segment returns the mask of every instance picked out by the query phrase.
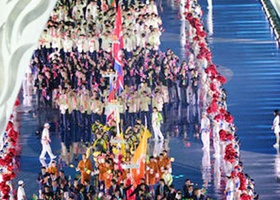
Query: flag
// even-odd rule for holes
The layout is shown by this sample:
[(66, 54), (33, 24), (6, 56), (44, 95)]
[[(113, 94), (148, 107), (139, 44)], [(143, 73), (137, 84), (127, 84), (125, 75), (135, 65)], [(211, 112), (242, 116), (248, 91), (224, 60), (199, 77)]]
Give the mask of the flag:
[(114, 6), (115, 4), (115, 0), (109, 0), (109, 4), (110, 6)]
[[(145, 134), (147, 135), (147, 139), (149, 139), (152, 135), (150, 131), (145, 127), (143, 130), (144, 130), (142, 134)], [(144, 135), (142, 135), (142, 136), (143, 136)]]
[(113, 86), (111, 91), (110, 89), (110, 92), (108, 96), (108, 102), (110, 102), (115, 99), (115, 94), (116, 90)]
[(115, 113), (113, 109), (110, 113), (110, 115), (109, 113), (106, 119), (107, 124), (110, 126), (112, 125), (113, 120), (115, 120), (115, 115), (114, 117)]
[(113, 48), (114, 64), (114, 69), (117, 73), (116, 88), (120, 92), (122, 91), (124, 87), (123, 75), (123, 71), (122, 52), (123, 44), (122, 25), (122, 15), (120, 6), (118, 6), (117, 9), (116, 19), (115, 22), (114, 34), (113, 38), (114, 38)]
[(122, 73), (118, 74), (116, 85), (116, 87), (119, 91), (120, 94), (124, 88), (124, 84), (123, 73), (121, 72)]
[[(121, 151), (123, 156), (125, 157), (126, 156), (125, 143), (121, 143)], [(123, 132), (121, 132), (120, 135), (120, 139), (123, 140), (124, 140)]]
[(132, 177), (134, 180), (134, 184), (137, 185), (140, 183), (141, 178), (144, 178), (145, 176), (145, 167), (146, 157), (147, 147), (148, 131), (145, 129), (142, 135), (142, 137), (138, 146), (134, 153), (134, 155), (131, 162), (132, 165), (135, 165), (139, 166), (137, 168), (133, 168), (131, 169), (132, 173)]
[(114, 38), (120, 42), (115, 44), (119, 44), (119, 47), (120, 49), (124, 47), (123, 46), (124, 41), (123, 43), (122, 27), (122, 15), (121, 8), (119, 5), (117, 8), (117, 12), (115, 22), (114, 34)]

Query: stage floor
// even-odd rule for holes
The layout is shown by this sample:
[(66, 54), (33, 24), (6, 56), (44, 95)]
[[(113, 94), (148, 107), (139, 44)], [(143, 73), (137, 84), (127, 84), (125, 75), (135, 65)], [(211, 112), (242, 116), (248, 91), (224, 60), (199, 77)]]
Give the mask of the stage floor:
[[(214, 0), (212, 10), (207, 8), (207, 0), (198, 1), (202, 6), (204, 13), (204, 23), (205, 27), (211, 35), (208, 37), (209, 45), (213, 54), (213, 60), (222, 74), (226, 76), (228, 80), (225, 86), (228, 96), (228, 109), (235, 118), (235, 123), (238, 128), (237, 133), (241, 141), (241, 158), (244, 164), (244, 171), (250, 175), (255, 181), (256, 185), (255, 191), (260, 194), (261, 199), (270, 200), (280, 199), (280, 152), (271, 146), (274, 144), (274, 133), (270, 130), (272, 123), (274, 109), (279, 108), (280, 100), (280, 59), (278, 47), (274, 39), (264, 13), (258, 0)], [(222, 199), (222, 192), (214, 181), (216, 177), (215, 160), (211, 155), (211, 168), (206, 170), (203, 166), (203, 154), (201, 141), (193, 136), (199, 116), (197, 114), (198, 108), (192, 105), (184, 106), (174, 104), (169, 107), (164, 133), (170, 137), (167, 141), (171, 156), (175, 158), (173, 165), (174, 183), (176, 187), (182, 189), (185, 179), (189, 178), (200, 187), (207, 187), (208, 195), (216, 199)], [(43, 110), (37, 113), (32, 106), (20, 105), (19, 110), (19, 117), (22, 151), (20, 171), (16, 180), (22, 179), (26, 182), (25, 189), (29, 200), (32, 194), (39, 192), (36, 180), (41, 165), (39, 158), (41, 147), (39, 138), (35, 133), (39, 123), (43, 123), (46, 118), (57, 115), (56, 112)], [(161, 14), (165, 31), (162, 36), (162, 43), (161, 48), (164, 52), (169, 47), (184, 60), (187, 51), (181, 47), (180, 34), (182, 22), (179, 18), (178, 7), (173, 1), (167, 0), (162, 3), (163, 10)], [(61, 152), (60, 133), (53, 133), (52, 145), (57, 156)], [(69, 174), (75, 174), (75, 170), (66, 167), (65, 171)], [(151, 142), (151, 148), (155, 144)], [(62, 166), (65, 162), (59, 162)], [(75, 158), (72, 163), (76, 164)]]

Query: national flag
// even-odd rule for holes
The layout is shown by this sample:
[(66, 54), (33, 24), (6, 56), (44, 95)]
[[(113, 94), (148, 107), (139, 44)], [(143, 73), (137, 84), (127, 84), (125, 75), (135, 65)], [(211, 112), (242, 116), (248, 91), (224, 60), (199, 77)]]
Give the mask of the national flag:
[(118, 74), (118, 76), (116, 82), (116, 88), (119, 89), (119, 93), (121, 93), (121, 92), (124, 88), (124, 84), (123, 73), (122, 73)]
[(115, 119), (115, 113), (113, 109), (108, 116), (106, 118), (106, 122), (110, 127), (112, 124), (112, 123)]
[(118, 6), (117, 9), (117, 11), (115, 23), (114, 36), (113, 35), (114, 40), (113, 47), (114, 65), (114, 68), (117, 73), (118, 77), (117, 75), (116, 87), (119, 91), (120, 92), (122, 91), (124, 87), (123, 76), (123, 63), (122, 52), (123, 44), (122, 25), (122, 15), (120, 6)]
[(113, 86), (111, 91), (110, 89), (110, 92), (108, 96), (108, 102), (110, 102), (115, 99), (115, 94), (116, 90)]
[(119, 40), (120, 49), (122, 49), (124, 46), (124, 42), (122, 30), (122, 16), (121, 7), (119, 6), (118, 5), (116, 17), (115, 24), (114, 34)]
[(147, 129), (144, 129), (143, 132), (142, 137), (138, 146), (134, 153), (134, 155), (131, 162), (132, 165), (136, 165), (138, 166), (137, 168), (133, 168), (131, 169), (132, 175), (132, 177), (136, 186), (140, 183), (141, 178), (144, 178), (145, 176), (145, 167), (146, 159), (147, 145), (148, 133)]

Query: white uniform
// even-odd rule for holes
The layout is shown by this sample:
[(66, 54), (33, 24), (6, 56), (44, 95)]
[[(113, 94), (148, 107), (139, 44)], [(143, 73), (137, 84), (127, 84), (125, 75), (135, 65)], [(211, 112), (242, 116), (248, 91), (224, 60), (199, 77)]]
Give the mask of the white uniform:
[(160, 113), (158, 112), (153, 112), (152, 115), (152, 125), (155, 137), (155, 140), (158, 140), (159, 137), (161, 141), (162, 140), (164, 139), (164, 138), (161, 131), (161, 125), (162, 117)]
[(160, 93), (161, 94), (157, 93), (152, 100), (152, 107), (156, 107), (158, 111), (161, 111), (159, 112), (163, 111), (163, 106), (164, 102), (163, 95)]
[(279, 115), (276, 115), (273, 121), (273, 125), (272, 128), (274, 131), (276, 138), (276, 144), (275, 142), (274, 147), (279, 146), (279, 139), (280, 141), (279, 136), (280, 129), (279, 124)]
[(279, 121), (279, 115), (276, 115), (273, 121), (273, 127), (274, 133), (279, 133), (280, 132)]
[(102, 37), (101, 35), (102, 41), (102, 49), (107, 52), (111, 52), (111, 46), (112, 42), (109, 36), (103, 35)]
[(158, 10), (156, 5), (154, 4), (149, 4), (147, 7), (147, 12), (150, 14), (154, 13), (154, 14), (158, 15)]
[(54, 159), (56, 157), (52, 152), (50, 145), (50, 140), (51, 142), (49, 135), (49, 129), (45, 127), (42, 133), (41, 140), (42, 147), (42, 151), (40, 155), (40, 159), (45, 159), (46, 152), (47, 153), (48, 153), (51, 159)]
[(210, 128), (209, 130), (210, 124), (210, 120), (206, 117), (201, 119), (201, 139), (203, 144), (203, 148), (209, 150), (210, 146)]
[(17, 199), (20, 200), (26, 200), (25, 190), (24, 190), (23, 186), (19, 186), (17, 192)]
[(235, 195), (234, 191), (235, 189), (234, 180), (231, 178), (227, 180), (226, 187), (227, 192), (226, 193), (226, 200), (233, 200), (234, 198), (234, 193)]
[(91, 37), (89, 38), (88, 39), (88, 47), (90, 52), (94, 52), (99, 50), (99, 46), (98, 39), (95, 37)]
[(220, 139), (219, 134), (220, 128), (218, 124), (219, 123), (214, 123), (213, 132), (213, 142), (215, 153), (214, 155), (217, 157), (218, 156), (220, 156)]
[(143, 96), (143, 95), (139, 98), (140, 102), (140, 110), (146, 112), (150, 111), (149, 110), (149, 106), (151, 102), (151, 101), (150, 97), (146, 96)]
[(88, 20), (91, 15), (92, 15), (94, 20), (96, 20), (96, 18), (98, 14), (99, 11), (98, 10), (97, 4), (91, 3), (87, 6), (86, 13), (86, 19)]
[(72, 39), (68, 38), (67, 38), (63, 40), (63, 46), (64, 52), (71, 52), (72, 51), (73, 43)]

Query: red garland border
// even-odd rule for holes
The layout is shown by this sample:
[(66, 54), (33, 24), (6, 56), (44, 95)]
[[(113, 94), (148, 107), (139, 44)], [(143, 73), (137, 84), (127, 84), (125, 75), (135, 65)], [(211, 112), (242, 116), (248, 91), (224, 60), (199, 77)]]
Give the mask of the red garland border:
[[(15, 123), (14, 125), (13, 121), (16, 120), (12, 114), (11, 116), (5, 131), (0, 152), (0, 172), (2, 179), (0, 183), (0, 190), (1, 194), (0, 196), (2, 200), (9, 200), (11, 195), (15, 196), (14, 192), (12, 186), (11, 182), (16, 176), (15, 170), (19, 168), (16, 157), (18, 156), (20, 151), (18, 147), (18, 138), (19, 134), (16, 130)], [(19, 100), (17, 99), (15, 103), (14, 108), (16, 108), (19, 104)]]
[[(211, 91), (212, 97), (210, 97), (210, 104), (206, 110), (207, 114), (212, 117), (213, 120), (218, 121), (223, 120), (234, 127), (233, 123), (234, 119), (228, 111), (218, 106), (218, 100), (221, 95), (217, 88), (221, 88), (226, 82), (226, 78), (221, 75), (212, 61), (212, 54), (209, 48), (207, 48), (206, 38), (207, 34), (203, 28), (201, 17), (203, 13), (196, 13), (197, 10), (191, 5), (193, 0), (186, 0), (183, 15), (195, 31), (194, 37), (190, 39), (200, 48), (196, 57), (197, 60), (205, 60), (209, 63), (204, 71), (210, 81), (209, 87)], [(245, 174), (242, 171), (243, 167), (239, 165), (236, 161), (240, 160), (239, 153), (239, 149), (237, 145), (232, 145), (236, 143), (235, 138), (235, 130), (228, 131), (220, 130), (219, 134), (221, 142), (228, 142), (224, 149), (224, 154), (223, 156), (224, 160), (232, 165), (234, 170), (232, 171), (231, 176), (232, 179), (239, 178), (240, 182), (240, 186), (237, 189), (241, 192), (240, 197), (241, 200), (248, 200), (253, 199), (253, 196), (249, 195), (247, 191), (247, 187), (248, 185)], [(197, 3), (195, 6), (199, 6)]]

